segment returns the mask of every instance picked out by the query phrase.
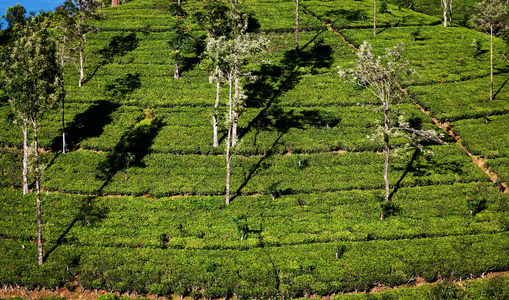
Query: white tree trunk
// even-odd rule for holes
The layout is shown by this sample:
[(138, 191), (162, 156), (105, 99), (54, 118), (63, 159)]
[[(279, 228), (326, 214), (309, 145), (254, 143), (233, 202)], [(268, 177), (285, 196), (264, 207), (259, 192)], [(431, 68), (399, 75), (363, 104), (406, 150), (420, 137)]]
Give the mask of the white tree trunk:
[(231, 135), (232, 129), (230, 125), (228, 129), (228, 134), (226, 144), (226, 161), (227, 165), (226, 170), (226, 196), (225, 201), (226, 205), (229, 205), (230, 201), (230, 184), (231, 164)]
[[(62, 85), (61, 83), (62, 91), (62, 151), (65, 155), (66, 150), (65, 129), (65, 118), (64, 120), (65, 114), (65, 96), (64, 79), (62, 75)], [(62, 74), (64, 74), (65, 58), (66, 37), (64, 33), (62, 48), (61, 51), (61, 60)], [(65, 33), (67, 33), (67, 28), (65, 28)]]
[(179, 67), (178, 62), (175, 62), (174, 71), (174, 77), (175, 79), (179, 79), (180, 78), (179, 73)]
[(226, 143), (226, 164), (227, 162), (226, 171), (226, 197), (225, 202), (227, 206), (230, 202), (230, 184), (231, 162), (231, 151), (232, 121), (232, 113), (233, 109), (232, 108), (233, 104), (232, 97), (232, 76), (231, 71), (228, 79), (229, 85), (229, 110), (228, 129), (228, 133)]
[[(444, 20), (444, 27), (447, 27), (447, 6), (444, 6), (443, 14)], [(446, 5), (446, 3), (444, 0), (444, 5)]]
[(29, 193), (28, 182), (28, 126), (26, 122), (25, 121), (22, 128), (23, 132), (23, 168), (22, 172), (23, 186), (23, 194), (27, 194)]
[(214, 105), (213, 122), (213, 147), (217, 147), (219, 146), (218, 139), (218, 125), (219, 121), (218, 110), (219, 105), (220, 89), (220, 82), (221, 81), (217, 80), (216, 85), (216, 101)]
[(79, 83), (79, 87), (82, 87), (82, 83), (84, 79), (84, 58), (82, 46), (82, 45), (80, 40), (78, 48), (79, 47), (80, 65), (80, 74)]
[(493, 26), (494, 25), (490, 24), (490, 100), (493, 100)]
[(441, 2), (443, 10), (443, 18), (444, 22), (443, 20), (444, 27), (447, 27), (447, 13), (448, 9), (447, 8), (448, 4), (448, 0), (441, 0)]
[(62, 151), (65, 155), (66, 151), (66, 145), (65, 126), (65, 93), (63, 85), (62, 84), (62, 89), (64, 94), (62, 97)]
[(239, 117), (238, 106), (240, 106), (240, 87), (239, 76), (240, 78), (239, 62), (238, 53), (236, 53), (235, 56), (235, 103), (234, 103), (236, 107), (233, 111), (232, 128), (232, 137), (231, 146), (234, 147), (237, 145), (237, 131), (238, 125), (237, 127)]
[(37, 194), (37, 205), (36, 209), (37, 211), (37, 233), (38, 239), (37, 237), (38, 243), (38, 265), (43, 265), (43, 251), (42, 230), (41, 204), (40, 192), (41, 188), (41, 182), (40, 184), (41, 178), (39, 172), (39, 162), (38, 141), (37, 131), (38, 131), (37, 121), (34, 121), (34, 136), (35, 170), (36, 196)]
[[(389, 156), (389, 145), (390, 144), (386, 143), (385, 154), (384, 177), (385, 183), (385, 202), (387, 202), (389, 201), (390, 189), (388, 176)], [(382, 212), (380, 218), (382, 220), (384, 218), (383, 211)]]

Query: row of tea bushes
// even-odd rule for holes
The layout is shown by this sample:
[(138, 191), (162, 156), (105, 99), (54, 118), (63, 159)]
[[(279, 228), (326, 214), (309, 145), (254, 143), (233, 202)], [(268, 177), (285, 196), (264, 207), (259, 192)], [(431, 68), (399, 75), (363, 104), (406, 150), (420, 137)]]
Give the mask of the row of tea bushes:
[[(335, 151), (383, 151), (383, 143), (379, 140), (373, 140), (368, 137), (374, 134), (380, 114), (364, 107), (354, 106), (317, 108), (305, 107), (282, 107), (275, 105), (268, 108), (248, 108), (239, 121), (240, 145), (236, 151), (242, 155), (258, 155), (269, 152), (276, 153), (311, 153)], [(85, 149), (97, 151), (119, 151), (118, 146), (135, 131), (134, 126), (149, 115), (156, 115), (159, 121), (156, 134), (145, 135), (141, 132), (137, 133), (137, 139), (144, 140), (148, 152), (157, 153), (188, 154), (223, 154), (225, 151), (223, 142), (217, 149), (212, 146), (212, 127), (210, 123), (212, 108), (190, 107), (161, 108), (154, 110), (146, 109), (136, 106), (121, 105), (105, 101), (100, 101), (90, 104), (67, 103), (66, 120), (66, 141), (68, 150)], [(41, 148), (56, 151), (61, 150), (61, 125), (60, 112), (55, 111), (47, 116), (45, 126), (41, 126), (39, 144)], [(1, 124), (0, 141), (6, 146), (22, 148), (22, 133), (13, 122)], [(413, 105), (405, 104), (400, 108), (407, 112), (406, 118), (412, 122), (418, 123), (421, 129), (434, 129), (435, 125), (431, 122), (431, 118), (417, 110)], [(223, 141), (227, 130), (221, 120), (219, 138)], [(408, 142), (404, 139), (396, 139), (391, 142), (396, 148)], [(10, 115), (10, 107), (3, 106), (0, 117)]]
[[(508, 197), (486, 183), (471, 183), (446, 186), (400, 188), (395, 192), (392, 200), (398, 208), (396, 215), (379, 222), (380, 208), (379, 203), (382, 190), (363, 191), (358, 190), (328, 193), (321, 193), (277, 196), (273, 199), (270, 195), (236, 197), (230, 206), (225, 206), (223, 196), (199, 196), (152, 199), (144, 197), (107, 197), (68, 195), (53, 193), (43, 196), (44, 239), (51, 243), (111, 247), (212, 250), (217, 249), (246, 249), (270, 246), (328, 243), (339, 241), (358, 241), (412, 239), (505, 232), (509, 228), (508, 207)], [(33, 193), (24, 197), (20, 192), (3, 189), (1, 193), (1, 205), (2, 217), (0, 223), (3, 238), (15, 239), (29, 242), (36, 240), (36, 221), (33, 206), (35, 201)], [(482, 205), (474, 214), (469, 211), (468, 200), (479, 198)]]
[[(93, 193), (135, 195), (150, 194), (157, 197), (178, 194), (193, 194), (202, 195), (223, 193), (225, 170), (224, 156), (177, 155), (139, 152), (111, 152), (97, 153), (84, 150), (57, 156), (45, 173), (45, 187), (50, 190), (74, 193)], [(383, 155), (369, 152), (357, 153), (327, 153), (292, 155), (274, 155), (267, 153), (262, 156), (253, 156), (249, 157), (237, 156), (232, 160), (232, 191), (244, 194), (260, 193), (272, 184), (278, 184), (278, 190), (285, 194), (356, 189), (375, 189), (383, 187)], [(431, 156), (420, 155), (411, 151), (393, 161), (389, 175), (391, 183), (406, 186), (449, 184), (457, 182), (488, 181), (488, 176), (475, 166), (461, 148), (455, 145), (447, 146), (428, 146), (435, 154)]]
[(489, 101), (489, 89), (490, 79), (489, 77), (461, 82), (440, 84), (429, 86), (410, 86), (408, 90), (412, 97), (435, 117), (444, 122), (451, 122), (463, 119), (474, 119), (496, 115), (506, 114), (509, 110), (509, 103), (507, 100), (509, 93), (506, 89), (501, 89), (504, 82), (506, 80), (505, 75), (499, 75), (494, 77), (494, 90), (496, 91), (500, 89), (500, 93), (496, 96), (494, 101)]
[[(114, 292), (135, 292), (143, 294), (149, 292), (161, 295), (179, 294), (211, 297), (215, 298), (235, 295), (239, 299), (274, 297), (296, 297), (308, 294), (327, 295), (357, 290), (364, 291), (378, 284), (393, 286), (408, 282), (417, 276), (421, 276), (427, 281), (434, 281), (438, 278), (463, 279), (489, 272), (507, 269), (508, 253), (508, 235), (501, 234), (388, 241), (349, 242), (260, 248), (247, 250), (180, 250), (117, 248), (59, 245), (49, 256), (43, 269), (35, 265), (36, 245), (4, 240), (0, 245), (2, 252), (6, 254), (0, 262), (2, 269), (7, 270), (1, 274), (3, 283), (23, 282), (25, 286), (53, 288), (64, 285), (72, 275), (78, 275), (78, 281), (83, 287), (91, 289), (104, 289)], [(50, 271), (40, 277), (41, 269)]]
[[(341, 32), (353, 45), (360, 46), (365, 40), (373, 46), (373, 52), (378, 55), (385, 54), (385, 48), (392, 48), (398, 44), (403, 42), (403, 59), (410, 61), (408, 66), (416, 72), (409, 77), (411, 85), (428, 85), (442, 83), (451, 83), (482, 78), (490, 75), (489, 37), (478, 32), (464, 28), (458, 27), (428, 26), (421, 27), (413, 26), (411, 27), (396, 27), (385, 29), (374, 37), (372, 30), (345, 30)], [(501, 56), (494, 56), (495, 74), (503, 74), (502, 67), (506, 64)], [(500, 39), (496, 38), (493, 45), (497, 49), (504, 49), (504, 42)], [(471, 45), (473, 40), (479, 41), (481, 49), (476, 48)]]
[[(304, 1), (302, 5), (313, 15), (323, 21), (333, 25), (334, 29), (355, 28), (373, 28), (373, 1), (357, 1), (353, 0), (345, 1), (335, 1), (323, 2), (319, 1)], [(408, 9), (398, 9), (396, 5), (387, 4), (387, 12), (379, 12), (377, 15), (377, 27), (381, 28), (385, 27), (417, 25), (429, 25), (436, 24), (440, 22), (437, 18), (418, 13)]]
[(481, 118), (456, 121), (453, 125), (453, 131), (461, 137), (461, 142), (472, 154), (487, 158), (509, 157), (509, 145), (507, 141), (509, 138), (509, 115), (499, 115), (497, 116), (488, 116)]
[(494, 171), (498, 176), (499, 181), (501, 181), (507, 183), (509, 182), (509, 158), (507, 157), (503, 157), (505, 158), (490, 159), (487, 161), (486, 166), (490, 169)]
[(500, 276), (495, 277), (462, 282), (458, 283), (447, 281), (417, 287), (407, 288), (401, 288), (378, 293), (341, 295), (333, 297), (334, 300), (355, 300), (368, 299), (372, 300), (379, 299), (400, 299), (404, 300), (421, 299), (480, 299), (484, 300), (493, 299), (504, 299), (509, 297), (509, 276)]

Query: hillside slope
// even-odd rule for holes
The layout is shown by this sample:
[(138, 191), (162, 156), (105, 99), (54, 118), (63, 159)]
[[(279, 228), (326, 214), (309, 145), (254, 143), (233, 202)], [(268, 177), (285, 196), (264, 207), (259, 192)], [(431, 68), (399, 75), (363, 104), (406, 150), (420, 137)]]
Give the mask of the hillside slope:
[[(246, 85), (248, 99), (246, 111), (240, 118), (240, 144), (233, 159), (232, 190), (234, 196), (229, 207), (224, 204), (225, 182), (224, 127), (222, 123), (220, 148), (213, 148), (211, 119), (216, 91), (195, 56), (182, 70), (182, 79), (174, 80), (168, 44), (174, 19), (165, 10), (165, 0), (134, 0), (124, 5), (104, 10), (108, 17), (99, 23), (101, 31), (88, 37), (90, 52), (84, 88), (77, 88), (78, 73), (71, 65), (66, 71), (67, 90), (66, 121), (70, 151), (62, 155), (58, 111), (50, 115), (40, 135), (47, 167), (43, 186), (48, 192), (43, 201), (43, 213), (46, 263), (41, 268), (36, 266), (36, 226), (33, 195), (24, 196), (19, 192), (22, 136), (17, 125), (7, 122), (0, 123), (1, 163), (0, 228), (0, 284), (9, 285), (21, 284), (30, 287), (82, 286), (90, 289), (214, 298), (235, 296), (241, 298), (293, 297), (312, 294), (325, 295), (367, 290), (377, 285), (397, 286), (421, 277), (428, 282), (443, 278), (458, 279), (509, 269), (509, 195), (469, 158), (467, 151), (484, 159), (501, 181), (509, 182), (508, 151), (509, 97), (506, 66), (499, 56), (496, 60), (495, 101), (489, 101), (489, 37), (461, 27), (442, 27), (439, 19), (389, 5), (389, 11), (378, 16), (380, 30), (374, 38), (370, 13), (372, 1), (302, 1), (300, 51), (294, 52), (294, 8), (293, 2), (246, 0), (245, 9), (255, 23), (253, 35), (262, 35), (270, 40), (270, 47), (246, 67), (259, 76), (257, 81)], [(449, 136), (445, 145), (426, 145), (435, 155), (426, 156), (413, 149), (391, 158), (390, 183), (397, 214), (380, 221), (380, 198), (383, 186), (383, 144), (369, 139), (382, 115), (365, 107), (374, 100), (352, 84), (343, 83), (337, 74), (337, 66), (353, 67), (356, 49), (364, 40), (371, 43), (376, 54), (403, 41), (406, 57), (416, 72), (407, 88), (411, 98), (400, 106), (411, 121), (425, 129), (438, 129), (436, 122), (445, 124), (461, 137), (458, 142)], [(137, 48), (110, 63), (103, 63), (98, 51), (109, 47), (115, 37), (135, 41)], [(470, 45), (473, 39), (483, 40), (483, 52), (475, 54)], [(0, 106), (0, 118), (7, 120), (11, 107)], [(223, 86), (221, 107), (226, 110), (227, 88)], [(469, 211), (468, 201), (478, 203), (475, 213)], [(199, 6), (192, 0), (185, 2), (185, 9)], [(411, 33), (419, 27), (421, 34), (414, 40)], [(195, 25), (196, 38), (206, 35)], [(405, 140), (396, 140), (395, 147), (404, 144)], [(501, 40), (495, 40), (496, 47), (503, 47)]]

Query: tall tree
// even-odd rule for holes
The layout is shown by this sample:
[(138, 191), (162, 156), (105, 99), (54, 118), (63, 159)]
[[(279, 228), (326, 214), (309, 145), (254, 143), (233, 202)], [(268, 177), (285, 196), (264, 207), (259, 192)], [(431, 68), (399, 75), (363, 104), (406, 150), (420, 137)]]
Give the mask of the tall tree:
[(227, 82), (229, 88), (227, 121), (226, 122), (228, 130), (226, 141), (226, 204), (230, 203), (230, 182), (232, 151), (237, 145), (237, 128), (238, 120), (245, 102), (245, 97), (239, 77), (249, 75), (242, 73), (241, 68), (253, 54), (263, 50), (267, 46), (268, 41), (264, 39), (252, 40), (246, 31), (247, 27), (247, 15), (241, 14), (236, 0), (232, 2), (231, 18), (232, 24), (232, 39), (224, 36), (216, 38), (209, 38), (207, 45), (206, 56), (208, 60), (209, 69), (215, 70), (211, 73), (217, 84), (215, 107), (212, 119), (214, 130), (214, 145), (218, 145), (217, 136), (219, 93), (220, 82)]
[(229, 34), (231, 30), (230, 26), (229, 15), (229, 9), (223, 1), (219, 0), (204, 0), (201, 7), (191, 12), (190, 15), (191, 20), (199, 25), (204, 30), (207, 32), (207, 37), (217, 37)]
[(488, 34), (490, 35), (490, 100), (493, 100), (494, 95), (493, 92), (493, 37), (495, 33), (495, 29), (500, 23), (507, 14), (507, 8), (502, 2), (494, 0), (486, 0), (475, 4), (475, 6), (477, 13), (472, 16), (471, 21), (474, 25), (484, 30)]
[(248, 16), (241, 12), (241, 7), (237, 0), (233, 0), (232, 4), (231, 14), (234, 48), (234, 95), (233, 103), (232, 138), (231, 136), (232, 147), (235, 147), (237, 143), (238, 119), (244, 107), (245, 98), (242, 92), (242, 88), (240, 80), (241, 77), (249, 77), (250, 73), (242, 73), (242, 66), (246, 64), (253, 55), (264, 50), (268, 44), (268, 40), (263, 38), (253, 39), (247, 31), (248, 25)]
[[(441, 5), (443, 10), (444, 26), (445, 27), (447, 27), (447, 23), (449, 20), (449, 26), (452, 26), (452, 0), (441, 0)], [(449, 17), (448, 15), (449, 12)]]
[(194, 52), (195, 48), (195, 41), (193, 37), (189, 28), (186, 28), (181, 19), (177, 18), (172, 31), (172, 35), (169, 41), (169, 45), (172, 50), (172, 56), (174, 64), (174, 78), (179, 79), (180, 77), (179, 66), (182, 62), (185, 56), (186, 55)]
[(229, 9), (222, 0), (203, 0), (201, 9), (194, 10), (190, 15), (192, 21), (201, 26), (207, 33), (207, 44), (204, 57), (202, 61), (202, 66), (209, 72), (209, 83), (215, 82), (216, 86), (216, 97), (214, 107), (212, 114), (213, 136), (213, 147), (219, 147), (218, 136), (219, 114), (219, 101), (221, 85), (224, 80), (227, 67), (224, 67), (225, 61), (229, 61), (226, 56), (227, 50), (231, 45), (227, 40), (226, 36), (231, 32), (229, 17)]
[(90, 25), (90, 21), (103, 19), (104, 15), (99, 13), (99, 9), (103, 7), (102, 2), (93, 0), (65, 0), (60, 9), (65, 13), (70, 20), (67, 24), (66, 35), (69, 40), (75, 42), (75, 47), (69, 49), (73, 57), (80, 74), (78, 84), (81, 88), (85, 77), (84, 71), (86, 63), (86, 59), (85, 46), (87, 42), (86, 35), (89, 33), (97, 31), (96, 27)]
[[(404, 114), (394, 106), (403, 100), (405, 95), (399, 84), (408, 75), (413, 71), (408, 68), (408, 62), (402, 60), (402, 44), (397, 45), (392, 49), (387, 48), (385, 56), (375, 56), (372, 52), (372, 46), (365, 41), (361, 46), (360, 50), (357, 54), (358, 58), (354, 69), (340, 70), (339, 75), (369, 91), (376, 99), (376, 103), (375, 110), (383, 112), (383, 120), (375, 137), (381, 138), (384, 144), (384, 150), (385, 158), (383, 175), (385, 184), (385, 202), (388, 203), (390, 194), (390, 185), (388, 176), (389, 164), (389, 159), (391, 148), (390, 139), (396, 137), (405, 137), (410, 141), (412, 145), (422, 150), (422, 145), (419, 143), (423, 140), (429, 140), (442, 143), (439, 135), (434, 130), (423, 130), (411, 127), (409, 123), (404, 120)], [(381, 219), (383, 219), (384, 215), (382, 210)]]
[[(56, 9), (56, 13), (54, 14), (54, 18), (58, 24), (56, 27), (60, 32), (58, 40), (60, 65), (62, 70), (63, 75), (66, 64), (70, 62), (70, 53), (69, 44), (76, 39), (76, 35), (71, 33), (73, 28), (75, 28), (75, 19), (70, 8), (70, 2), (65, 2), (64, 4)], [(62, 77), (61, 88), (61, 115), (62, 137), (62, 152), (66, 154), (66, 141), (65, 118), (65, 99), (66, 95), (64, 77)]]
[(5, 13), (4, 17), (7, 22), (9, 28), (10, 27), (11, 28), (24, 22), (25, 20), (25, 15), (27, 12), (25, 8), (19, 4), (16, 4), (16, 5), (12, 7), (8, 7)]
[(25, 153), (27, 153), (27, 133), (29, 125), (33, 129), (35, 179), (37, 198), (37, 204), (38, 260), (40, 266), (43, 262), (42, 228), (41, 217), (41, 202), (40, 198), (41, 184), (38, 143), (38, 132), (43, 115), (56, 104), (59, 98), (59, 87), (61, 83), (61, 70), (57, 57), (56, 45), (49, 28), (51, 21), (47, 18), (36, 18), (32, 16), (25, 22), (18, 39), (14, 41), (10, 54), (9, 61), (3, 64), (6, 74), (5, 87), (10, 97), (9, 101), (15, 113), (21, 122), (24, 138)]
[[(211, 77), (216, 83), (216, 95), (214, 107), (214, 111), (212, 115), (213, 133), (213, 146), (218, 147), (219, 106), (220, 96), (220, 89), (221, 83), (226, 82), (229, 86), (229, 107), (232, 108), (232, 86), (234, 70), (233, 58), (234, 48), (233, 41), (224, 36), (218, 37), (209, 37), (206, 47), (205, 55), (208, 61), (209, 68), (211, 69)], [(232, 109), (229, 109), (228, 123), (230, 123), (231, 113)]]

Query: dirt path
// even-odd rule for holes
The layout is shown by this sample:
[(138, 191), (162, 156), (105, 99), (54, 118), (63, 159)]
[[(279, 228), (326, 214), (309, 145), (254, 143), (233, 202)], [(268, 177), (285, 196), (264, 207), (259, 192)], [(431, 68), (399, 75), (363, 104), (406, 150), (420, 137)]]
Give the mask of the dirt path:
[[(0, 289), (0, 298), (20, 297), (24, 299), (36, 299), (53, 296), (54, 297), (62, 297), (68, 299), (90, 300), (94, 300), (102, 295), (109, 294), (109, 292), (104, 290), (87, 290), (79, 286), (77, 282), (72, 282), (72, 291), (64, 287), (53, 290), (49, 290), (44, 288), (37, 290), (29, 290), (23, 287), (16, 286), (14, 287), (11, 286)], [(382, 285), (375, 286), (369, 290), (368, 294), (381, 292), (389, 290), (418, 287), (427, 284), (431, 285), (441, 283), (441, 280), (432, 283), (428, 283), (421, 277), (417, 277), (410, 283), (394, 287)], [(509, 275), (509, 271), (505, 271), (503, 272), (491, 272), (481, 277), (467, 279), (455, 282), (453, 283), (464, 289), (463, 283), (471, 281), (477, 281), (485, 279)], [(161, 297), (151, 294), (123, 293), (124, 294), (114, 293), (116, 295), (126, 297), (133, 299), (140, 297), (156, 300), (178, 299), (181, 297), (175, 294), (172, 298)], [(314, 295), (309, 298), (327, 300), (332, 299), (334, 295), (328, 296), (314, 296)], [(346, 294), (362, 294), (365, 292), (352, 292)], [(185, 299), (187, 300), (192, 298), (186, 297)]]
[[(454, 139), (459, 146), (464, 149), (467, 154), (472, 160), (472, 162), (484, 171), (489, 177), (492, 182), (499, 183), (499, 187), (502, 193), (509, 193), (509, 188), (507, 183), (498, 181), (498, 175), (493, 171), (486, 167), (486, 163), (487, 159), (479, 157), (477, 157), (473, 154), (462, 144), (460, 136), (453, 132), (452, 127), (452, 123), (444, 123), (440, 122), (436, 117), (431, 117), (436, 126), (443, 130)], [(303, 11), (317, 20), (327, 26), (328, 30), (339, 36), (346, 43), (357, 51), (359, 51), (359, 49), (345, 38), (342, 34), (333, 28), (332, 24), (331, 24), (320, 19), (306, 9)], [(431, 112), (424, 109), (415, 99), (411, 99), (414, 105), (415, 105), (424, 113), (431, 116)], [(407, 95), (408, 95), (406, 89), (400, 89)]]

